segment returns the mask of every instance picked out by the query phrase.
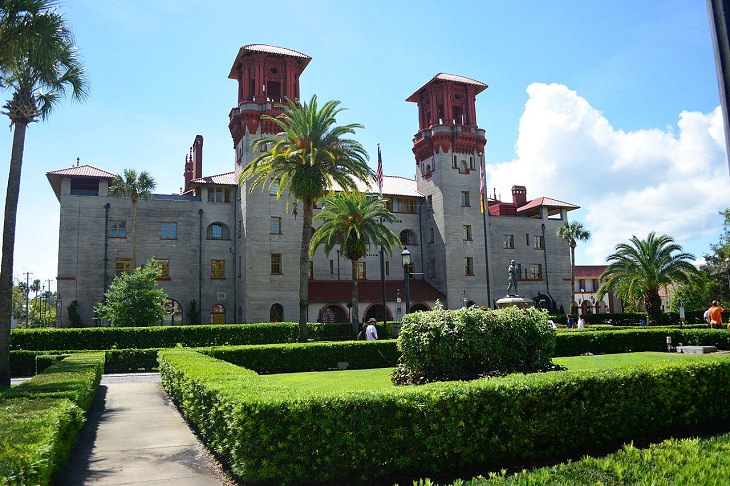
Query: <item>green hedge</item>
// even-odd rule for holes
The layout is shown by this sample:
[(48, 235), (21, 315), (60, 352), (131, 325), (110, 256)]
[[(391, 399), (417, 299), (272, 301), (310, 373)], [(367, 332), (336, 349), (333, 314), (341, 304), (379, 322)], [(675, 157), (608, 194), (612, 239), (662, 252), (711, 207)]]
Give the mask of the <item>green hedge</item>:
[(54, 474), (62, 468), (69, 454), (97, 391), (103, 369), (104, 357), (102, 353), (85, 353), (71, 356), (49, 367), (41, 374), (20, 385), (12, 387), (0, 395), (0, 484), (51, 484)]
[[(11, 350), (88, 350), (169, 348), (181, 345), (189, 347), (264, 344), (295, 342), (298, 335), (298, 323), (274, 323), (222, 325), (168, 326), (125, 328), (114, 327), (100, 328), (73, 328), (13, 329), (11, 333)], [(351, 339), (349, 324), (336, 324), (308, 323), (308, 338), (318, 341)]]
[(641, 440), (672, 432), (687, 431), (701, 425), (728, 421), (730, 412), (725, 401), (730, 394), (730, 356), (707, 357), (690, 362), (662, 364), (642, 369), (629, 368), (596, 372), (558, 372), (527, 375), (515, 374), (502, 378), (464, 382), (445, 382), (364, 392), (300, 394), (269, 383), (251, 372), (189, 350), (162, 350), (159, 357), (163, 384), (190, 422), (196, 426), (207, 444), (229, 464), (233, 472), (247, 484), (273, 483), (403, 481), (426, 475), (456, 474), (470, 468), (493, 470), (534, 462), (562, 460), (591, 450), (616, 448), (626, 441)]
[(665, 328), (649, 327), (623, 330), (562, 330), (558, 332), (556, 343), (555, 356), (574, 356), (588, 353), (597, 354), (606, 354), (647, 351), (667, 351), (666, 337), (671, 335), (673, 345), (711, 345), (724, 350), (730, 349), (730, 331), (705, 328)]
[(555, 349), (555, 331), (548, 325), (546, 312), (537, 308), (521, 309), (513, 306), (505, 309), (493, 310), (482, 310), (476, 307), (453, 310), (436, 309), (432, 311), (415, 313), (404, 316), (397, 348), (402, 352), (398, 370), (413, 381), (423, 379), (451, 379), (468, 378), (480, 373), (496, 372), (534, 371), (549, 366)]
[(358, 341), (315, 343), (277, 344), (258, 346), (221, 347), (209, 348), (197, 348), (200, 352), (233, 364), (247, 368), (261, 374), (319, 371), (339, 369), (341, 364), (348, 369), (360, 369), (394, 367), (400, 354), (397, 349), (395, 340), (379, 340), (374, 342)]

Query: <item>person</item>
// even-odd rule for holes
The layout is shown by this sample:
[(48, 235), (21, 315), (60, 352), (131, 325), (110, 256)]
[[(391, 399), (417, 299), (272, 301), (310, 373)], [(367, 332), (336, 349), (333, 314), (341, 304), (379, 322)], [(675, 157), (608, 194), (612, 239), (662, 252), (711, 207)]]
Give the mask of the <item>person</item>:
[(367, 322), (367, 326), (365, 332), (366, 339), (369, 341), (373, 341), (378, 339), (378, 336), (376, 326), (376, 321), (374, 318), (370, 318)]
[(585, 329), (585, 320), (583, 315), (580, 315), (577, 322), (577, 328), (580, 329)]
[(557, 325), (556, 324), (552, 319), (549, 319), (548, 322), (552, 329), (557, 329)]
[(710, 327), (719, 329), (722, 324), (722, 314), (725, 310), (724, 308), (720, 307), (719, 303), (716, 299), (715, 301), (713, 301), (711, 306), (708, 310), (710, 321)]
[(705, 323), (707, 327), (710, 327), (710, 322), (709, 309), (707, 309), (704, 313), (703, 318)]
[(566, 327), (569, 329), (573, 328), (574, 322), (574, 321), (571, 315), (567, 315), (566, 323)]
[(518, 295), (517, 291), (518, 269), (517, 269), (515, 260), (511, 260), (510, 265), (508, 269), (508, 283), (507, 296), (514, 296)]
[(367, 323), (363, 323), (362, 327), (358, 334), (357, 335), (356, 340), (366, 340), (366, 331)]

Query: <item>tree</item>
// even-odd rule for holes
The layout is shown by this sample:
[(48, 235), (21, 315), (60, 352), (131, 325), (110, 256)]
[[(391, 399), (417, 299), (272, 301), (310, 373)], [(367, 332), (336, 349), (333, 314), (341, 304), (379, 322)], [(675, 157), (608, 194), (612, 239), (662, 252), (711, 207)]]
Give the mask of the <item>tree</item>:
[(580, 222), (573, 222), (571, 223), (566, 220), (562, 226), (558, 229), (556, 234), (559, 239), (568, 243), (570, 248), (571, 264), (571, 313), (576, 314), (577, 303), (575, 301), (575, 250), (578, 240), (583, 241), (587, 241), (590, 237), (590, 231), (586, 230)]
[(132, 221), (131, 230), (132, 252), (132, 268), (136, 268), (136, 218), (137, 202), (140, 198), (148, 200), (151, 196), (151, 192), (156, 186), (155, 180), (145, 171), (140, 172), (138, 176), (137, 171), (130, 169), (125, 169), (122, 175), (116, 174), (109, 189), (109, 194), (113, 197), (130, 197), (132, 206), (132, 213), (131, 217)]
[(670, 285), (681, 284), (688, 284), (698, 279), (698, 270), (693, 266), (694, 255), (683, 252), (681, 247), (668, 235), (657, 235), (652, 231), (645, 240), (640, 240), (634, 235), (629, 242), (616, 245), (615, 252), (607, 258), (609, 264), (600, 278), (604, 282), (598, 289), (599, 299), (610, 290), (616, 290), (618, 296), (623, 298), (624, 293), (631, 295), (638, 292), (642, 297), (650, 324), (658, 322), (661, 312), (661, 301), (658, 289), (667, 289)]
[(271, 121), (280, 129), (279, 133), (260, 137), (252, 142), (253, 151), (262, 152), (245, 166), (239, 176), (239, 185), (250, 182), (250, 193), (258, 186), (269, 190), (273, 184), (278, 184), (277, 199), (287, 193), (287, 208), (291, 202), (295, 205), (293, 212), (297, 214), (297, 204), (302, 203), (302, 222), (299, 273), (299, 341), (305, 340), (307, 328), (309, 247), (314, 206), (336, 184), (344, 191), (357, 191), (356, 180), (374, 181), (374, 174), (367, 164), (367, 153), (360, 143), (346, 137), (355, 133), (355, 129), (364, 127), (359, 124), (337, 125), (336, 117), (343, 109), (338, 101), (329, 101), (319, 108), (316, 95), (312, 97), (309, 103), (287, 99), (287, 103), (274, 105), (283, 112), (275, 117), (263, 114), (262, 119)]
[(358, 315), (358, 260), (367, 254), (368, 245), (382, 246), (385, 252), (390, 255), (392, 246), (400, 246), (400, 239), (384, 222), (392, 223), (397, 219), (387, 208), (385, 200), (380, 195), (351, 192), (337, 192), (323, 198), (324, 208), (313, 218), (313, 222), (322, 221), (322, 225), (316, 230), (310, 242), (309, 252), (312, 256), (320, 245), (324, 245), (324, 250), (328, 254), (338, 245), (343, 255), (352, 262), (352, 303), (351, 318), (354, 333), (357, 333)]
[(10, 382), (9, 346), (10, 342), (10, 322), (12, 310), (12, 281), (16, 222), (25, 139), (27, 128), (30, 123), (46, 119), (69, 88), (73, 99), (82, 100), (86, 95), (86, 85), (84, 69), (79, 60), (73, 36), (61, 14), (52, 0), (0, 0), (0, 89), (7, 89), (11, 92), (10, 99), (4, 104), (2, 113), (8, 116), (14, 129), (4, 214), (2, 257), (0, 265), (0, 386), (8, 386)]
[(705, 263), (699, 269), (706, 271), (712, 281), (710, 301), (703, 303), (706, 307), (711, 300), (718, 300), (725, 303), (730, 303), (730, 208), (727, 208), (719, 213), (724, 218), (723, 229), (719, 242), (710, 246), (711, 253), (704, 255)]
[(105, 296), (105, 301), (95, 306), (95, 312), (99, 318), (110, 321), (113, 326), (127, 327), (132, 326), (146, 326), (159, 323), (165, 313), (164, 303), (168, 296), (157, 284), (157, 279), (162, 275), (162, 267), (153, 259), (149, 259), (146, 264), (127, 273), (122, 273), (113, 280)]

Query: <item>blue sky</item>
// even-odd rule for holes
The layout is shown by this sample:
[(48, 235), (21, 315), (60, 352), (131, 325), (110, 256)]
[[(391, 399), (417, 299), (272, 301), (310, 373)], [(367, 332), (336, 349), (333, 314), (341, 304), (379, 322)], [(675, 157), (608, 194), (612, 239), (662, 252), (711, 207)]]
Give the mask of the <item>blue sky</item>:
[[(45, 177), (46, 172), (72, 166), (76, 160), (116, 173), (126, 168), (149, 171), (157, 181), (159, 193), (178, 193), (182, 184), (184, 159), (197, 133), (204, 136), (204, 175), (230, 172), (234, 166), (232, 140), (227, 127), (229, 110), (236, 104), (236, 82), (226, 78), (240, 46), (257, 42), (294, 49), (313, 57), (300, 80), (302, 97), (339, 100), (347, 109), (340, 122), (364, 124), (357, 136), (375, 163), (377, 144), (381, 144), (385, 174), (414, 177), (415, 161), (410, 147), (417, 127), (417, 108), (404, 100), (438, 72), (463, 75), (490, 85), (477, 98), (477, 123), (487, 131), (487, 188), (508, 201), (511, 185), (526, 185), (529, 198), (548, 196), (582, 206), (569, 217), (582, 222), (593, 233), (590, 241), (578, 245), (577, 264), (603, 264), (617, 243), (654, 231), (672, 236), (684, 249), (700, 257), (719, 239), (723, 221), (717, 212), (729, 206), (728, 172), (713, 51), (705, 1), (542, 1), (416, 2), (371, 0), (366, 2), (281, 0), (277, 2), (170, 0), (76, 0), (60, 2), (89, 75), (90, 97), (83, 103), (63, 102), (46, 122), (31, 125), (27, 133), (17, 228), (14, 274), (20, 279), (25, 271), (44, 281), (56, 277), (59, 205)], [(11, 129), (0, 135), (0, 156), (10, 160)], [(7, 171), (1, 171), (0, 188), (4, 197)]]

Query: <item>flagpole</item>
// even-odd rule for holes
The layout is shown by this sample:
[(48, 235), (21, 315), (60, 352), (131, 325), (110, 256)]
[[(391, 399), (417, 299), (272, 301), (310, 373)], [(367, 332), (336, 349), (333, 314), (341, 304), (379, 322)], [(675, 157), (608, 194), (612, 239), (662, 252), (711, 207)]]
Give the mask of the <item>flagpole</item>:
[[(386, 292), (385, 269), (384, 248), (381, 244), (380, 251), (380, 260), (381, 282), (382, 301), (383, 311), (383, 325), (387, 326), (387, 299)], [(383, 173), (382, 166), (382, 161), (380, 149), (380, 143), (377, 144), (378, 150), (378, 164), (376, 173), (379, 189), (380, 198), (382, 198)], [(382, 224), (382, 217), (381, 222)]]
[(490, 277), (489, 267), (488, 244), (487, 224), (488, 202), (486, 191), (486, 177), (484, 163), (484, 153), (480, 151), (480, 206), (482, 213), (484, 237), (485, 262), (487, 295), (487, 307), (491, 309), (491, 300)]

